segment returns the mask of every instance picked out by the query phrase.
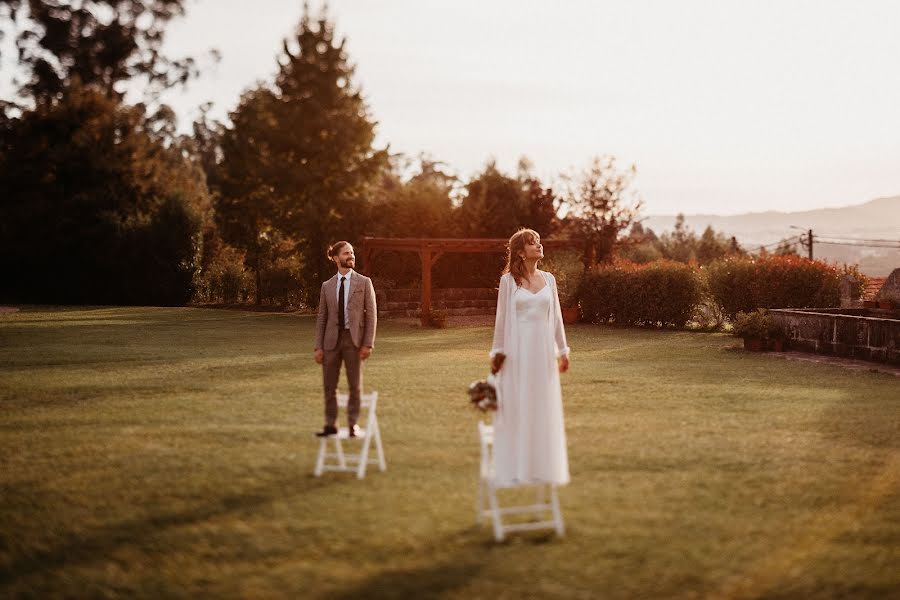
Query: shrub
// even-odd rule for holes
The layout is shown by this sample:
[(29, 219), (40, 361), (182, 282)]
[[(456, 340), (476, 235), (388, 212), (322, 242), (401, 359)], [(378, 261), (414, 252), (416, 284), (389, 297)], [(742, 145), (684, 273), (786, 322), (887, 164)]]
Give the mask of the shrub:
[(252, 273), (244, 269), (244, 253), (230, 246), (224, 246), (212, 260), (208, 268), (199, 274), (195, 283), (196, 290), (193, 301), (200, 303), (217, 303), (232, 304), (248, 301), (255, 291), (255, 279)]
[(755, 338), (763, 340), (774, 339), (780, 339), (784, 337), (784, 333), (783, 329), (773, 318), (767, 309), (760, 308), (747, 313), (743, 312), (738, 312), (735, 318), (735, 322), (733, 326), (733, 335), (744, 338)]
[(40, 102), (32, 109), (25, 108), (16, 118), (0, 118), (0, 270), (13, 285), (0, 285), (0, 294), (6, 301), (46, 303), (165, 305), (183, 305), (191, 296), (202, 249), (202, 227), (208, 216), (209, 197), (201, 170), (181, 153), (181, 143), (168, 144), (162, 131), (175, 123), (148, 113), (144, 105), (128, 106), (98, 90), (72, 82), (50, 102)]
[(716, 301), (710, 290), (706, 268), (701, 266), (698, 273), (698, 280), (701, 290), (700, 298), (699, 302), (695, 305), (692, 317), (692, 321), (697, 329), (709, 331), (721, 331), (727, 320), (726, 316), (720, 305)]
[(556, 279), (560, 302), (562, 307), (572, 307), (577, 306), (579, 298), (579, 291), (584, 274), (584, 265), (581, 259), (581, 252), (568, 250), (555, 252), (550, 256), (541, 261), (540, 268), (553, 274)]
[[(711, 293), (728, 317), (733, 319), (738, 312), (750, 312), (757, 308), (778, 308), (835, 307), (840, 305), (840, 281), (844, 274), (855, 274), (855, 268), (849, 267), (842, 268), (819, 261), (813, 261), (793, 256), (747, 257), (730, 257), (715, 262), (707, 268), (707, 279)], [(858, 276), (859, 287), (863, 279)]]
[(690, 319), (702, 298), (702, 286), (694, 266), (660, 259), (644, 266), (626, 262), (619, 262), (598, 267), (584, 278), (579, 293), (583, 316), (585, 320), (597, 323), (612, 322), (623, 325), (635, 325), (657, 327), (684, 327)]
[(174, 194), (159, 201), (153, 212), (126, 220), (120, 225), (119, 246), (109, 262), (118, 261), (117, 272), (111, 281), (112, 285), (120, 284), (119, 301), (129, 304), (143, 304), (167, 306), (179, 306), (188, 303), (195, 291), (193, 285), (199, 267), (202, 241), (201, 219), (191, 207), (188, 199), (179, 194)]
[(299, 306), (303, 304), (303, 287), (300, 277), (303, 262), (297, 254), (287, 254), (261, 265), (259, 297), (262, 303), (273, 304), (281, 304), (285, 306)]

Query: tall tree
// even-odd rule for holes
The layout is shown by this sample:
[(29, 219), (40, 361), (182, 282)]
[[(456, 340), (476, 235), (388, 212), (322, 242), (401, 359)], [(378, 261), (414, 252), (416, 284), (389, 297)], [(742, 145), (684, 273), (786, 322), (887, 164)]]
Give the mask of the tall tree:
[[(386, 237), (456, 237), (452, 195), (457, 183), (456, 177), (445, 172), (441, 163), (422, 155), (412, 160), (402, 155), (391, 156), (391, 168), (384, 171), (381, 177), (381, 183), (372, 195), (371, 214), (366, 231), (370, 235)], [(397, 285), (407, 286), (421, 280), (421, 263), (419, 255), (409, 252), (387, 252), (380, 255), (372, 266), (374, 275)], [(439, 261), (433, 273), (433, 282), (438, 287), (449, 287), (442, 277), (444, 262)]]
[(621, 232), (629, 228), (636, 220), (643, 202), (631, 186), (637, 169), (633, 166), (624, 170), (619, 169), (613, 156), (595, 157), (586, 168), (566, 178), (568, 188), (564, 203), (569, 209), (575, 228), (586, 242), (586, 265), (611, 260)]
[[(225, 170), (238, 161), (242, 172), (253, 173), (257, 197), (246, 190), (223, 192), (223, 201), (247, 207), (257, 203), (264, 204), (257, 212), (271, 219), (271, 225), (296, 241), (298, 250), (303, 254), (303, 279), (308, 301), (317, 302), (319, 284), (331, 269), (324, 252), (329, 243), (339, 238), (356, 241), (362, 233), (367, 219), (367, 196), (387, 159), (387, 151), (374, 149), (375, 126), (360, 91), (353, 83), (354, 68), (349, 62), (344, 40), (336, 41), (333, 27), (324, 12), (314, 21), (306, 5), (296, 35), (283, 43), (283, 51), (278, 59), (279, 71), (273, 85), (256, 91), (258, 103), (242, 104), (233, 115), (232, 145), (223, 146)], [(252, 126), (245, 126), (240, 113), (245, 110), (260, 111), (259, 103), (265, 103), (266, 119), (250, 119)], [(240, 155), (240, 161), (230, 158), (229, 153)]]
[(458, 217), (462, 234), (467, 237), (507, 238), (521, 225), (523, 204), (521, 185), (517, 179), (503, 174), (498, 168), (495, 160), (490, 160), (485, 166), (483, 171), (472, 178), (466, 185), (466, 192), (458, 212)]
[(707, 265), (729, 254), (731, 246), (730, 239), (726, 237), (723, 233), (716, 233), (712, 227), (708, 225), (701, 236), (697, 245), (696, 253), (696, 257), (699, 263), (703, 265)]
[(544, 187), (539, 178), (533, 174), (531, 161), (524, 156), (519, 159), (518, 170), (518, 180), (523, 194), (520, 221), (522, 226), (533, 229), (545, 237), (551, 236), (558, 230), (560, 223), (558, 215), (561, 199), (551, 186)]
[(299, 235), (300, 248), (303, 252), (305, 284), (311, 300), (317, 301), (319, 284), (333, 266), (326, 260), (325, 251), (329, 243), (339, 238), (357, 240), (363, 232), (367, 216), (367, 196), (387, 158), (387, 151), (374, 148), (375, 125), (360, 90), (353, 82), (355, 68), (349, 61), (345, 39), (335, 40), (333, 25), (328, 19), (324, 9), (314, 23), (306, 5), (297, 33), (292, 43), (285, 41), (274, 88), (279, 101), (276, 114), (278, 127), (272, 139), (273, 152), (283, 167), (276, 188), (284, 200), (283, 222), (290, 234)]
[(774, 251), (773, 254), (777, 256), (799, 256), (797, 249), (797, 242), (790, 239), (782, 239), (777, 247)]
[(533, 228), (543, 236), (551, 236), (558, 227), (557, 211), (560, 200), (551, 187), (544, 187), (542, 183), (531, 171), (531, 163), (523, 156), (519, 162), (517, 175), (513, 177), (501, 172), (494, 159), (489, 160), (481, 173), (476, 174), (465, 186), (465, 192), (457, 214), (460, 229), (463, 235), (473, 237), (507, 238), (520, 227)]
[(217, 177), (216, 220), (220, 231), (226, 242), (245, 251), (249, 264), (256, 278), (256, 302), (261, 303), (261, 280), (264, 256), (269, 254), (269, 243), (281, 220), (280, 198), (275, 186), (278, 176), (278, 164), (271, 147), (272, 127), (277, 100), (270, 90), (260, 87), (244, 93), (237, 108), (231, 115), (233, 127), (223, 131), (220, 139), (222, 158)]
[(645, 229), (639, 220), (632, 224), (629, 234), (621, 240), (622, 242), (617, 251), (619, 257), (629, 261), (642, 264), (651, 262), (662, 258), (662, 254), (659, 247), (659, 240), (654, 231), (649, 227)]
[(55, 97), (74, 81), (99, 89), (109, 96), (121, 95), (125, 90), (120, 84), (137, 77), (145, 78), (152, 90), (160, 90), (186, 81), (198, 72), (193, 58), (169, 59), (162, 54), (165, 27), (173, 18), (183, 15), (185, 0), (0, 0), (0, 15), (5, 29), (17, 31), (16, 42), (20, 65), (25, 68), (27, 79), (20, 88), (23, 94), (34, 99)]
[(0, 240), (0, 266), (16, 285), (0, 291), (3, 297), (20, 301), (42, 302), (180, 304), (190, 299), (192, 279), (197, 268), (203, 207), (209, 206), (202, 174), (185, 159), (178, 147), (165, 144), (172, 126), (170, 112), (147, 115), (143, 106), (126, 107), (93, 88), (73, 85), (61, 99), (39, 103), (35, 109), (7, 122), (0, 135)]
[(687, 226), (684, 214), (679, 213), (676, 217), (676, 221), (672, 233), (667, 232), (662, 235), (660, 239), (660, 245), (663, 257), (680, 262), (687, 263), (697, 260), (697, 250), (698, 244), (696, 235), (693, 230)]
[[(442, 170), (442, 164), (421, 155), (414, 163), (405, 169), (407, 173), (405, 179), (395, 172), (385, 173), (386, 179), (373, 199), (370, 223), (366, 232), (375, 235), (393, 237), (454, 237), (452, 192), (457, 179)], [(415, 169), (410, 175), (410, 169)]]

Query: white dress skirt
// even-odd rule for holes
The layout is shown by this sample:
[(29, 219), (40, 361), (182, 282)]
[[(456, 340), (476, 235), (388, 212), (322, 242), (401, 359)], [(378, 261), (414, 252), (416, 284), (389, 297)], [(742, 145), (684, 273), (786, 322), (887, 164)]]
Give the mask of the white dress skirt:
[[(503, 309), (503, 319), (515, 319), (514, 323), (501, 323), (499, 316), (497, 326), (507, 331), (507, 335), (500, 334), (503, 349), (495, 343), (494, 353), (502, 350), (507, 356), (498, 377), (499, 408), (494, 420), (494, 462), (496, 484), (501, 487), (545, 483), (563, 485), (570, 481), (557, 354), (567, 353), (554, 277), (548, 273), (543, 273), (547, 285), (536, 293), (517, 287), (507, 274), (506, 299), (502, 282), (498, 302), (498, 312)], [(501, 306), (505, 302), (512, 305)]]

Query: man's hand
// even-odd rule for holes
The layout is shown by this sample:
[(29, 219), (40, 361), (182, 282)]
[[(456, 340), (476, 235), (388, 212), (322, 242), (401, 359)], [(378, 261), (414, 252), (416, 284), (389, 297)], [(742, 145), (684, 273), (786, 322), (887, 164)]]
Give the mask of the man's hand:
[(491, 360), (491, 370), (492, 374), (496, 374), (501, 369), (506, 357), (506, 355), (502, 353), (497, 353)]
[(324, 351), (321, 349), (316, 349), (314, 352), (314, 358), (316, 363), (321, 365), (323, 363), (324, 357)]
[(359, 356), (361, 360), (366, 360), (371, 355), (372, 351), (372, 347), (366, 346), (362, 346), (359, 351)]
[(569, 360), (568, 355), (562, 355), (559, 359), (559, 373), (566, 373), (569, 368)]

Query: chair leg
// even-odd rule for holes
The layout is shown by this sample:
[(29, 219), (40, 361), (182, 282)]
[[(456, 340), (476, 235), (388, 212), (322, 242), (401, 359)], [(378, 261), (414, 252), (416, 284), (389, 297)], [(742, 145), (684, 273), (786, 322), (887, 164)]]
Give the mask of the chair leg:
[(359, 461), (357, 469), (357, 479), (364, 479), (368, 463), (368, 456), (371, 439), (370, 431), (367, 431), (359, 454)]
[(336, 434), (333, 438), (334, 442), (335, 449), (337, 456), (338, 460), (338, 464), (341, 469), (346, 469), (346, 463), (341, 443)]
[(325, 455), (327, 451), (327, 442), (325, 438), (320, 439), (319, 448), (318, 454), (314, 471), (314, 476), (318, 477), (322, 474), (324, 465)]
[(484, 477), (480, 475), (479, 479), (477, 496), (476, 507), (476, 524), (480, 525), (483, 520), (483, 515), (485, 508), (485, 503), (484, 490), (485, 484)]
[(551, 484), (550, 488), (551, 498), (551, 503), (556, 532), (558, 536), (563, 537), (565, 533), (563, 518), (561, 512), (557, 491), (557, 487), (555, 484)]
[(492, 515), (492, 520), (495, 540), (499, 542), (503, 541), (505, 535), (501, 518), (499, 506), (496, 495), (496, 489), (493, 483), (489, 483), (487, 491)]
[(376, 452), (380, 471), (386, 471), (386, 465), (380, 432), (380, 429), (376, 420), (373, 424)]

